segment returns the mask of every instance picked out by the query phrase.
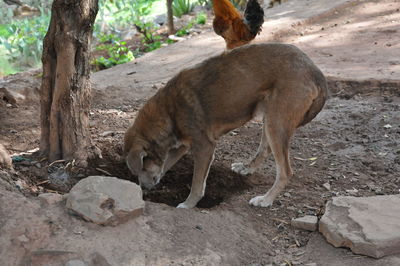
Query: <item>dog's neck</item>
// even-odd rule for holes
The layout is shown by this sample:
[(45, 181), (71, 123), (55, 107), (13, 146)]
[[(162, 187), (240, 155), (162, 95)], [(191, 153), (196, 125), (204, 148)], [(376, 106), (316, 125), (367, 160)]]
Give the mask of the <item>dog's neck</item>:
[(163, 106), (157, 103), (155, 98), (150, 99), (139, 113), (137, 119), (136, 117), (135, 123), (141, 124), (138, 128), (145, 129), (140, 132), (138, 132), (141, 137), (148, 142), (148, 145), (150, 145), (157, 149), (161, 153), (163, 153), (174, 147), (178, 145), (178, 140), (173, 128), (173, 124), (170, 117), (166, 113)]

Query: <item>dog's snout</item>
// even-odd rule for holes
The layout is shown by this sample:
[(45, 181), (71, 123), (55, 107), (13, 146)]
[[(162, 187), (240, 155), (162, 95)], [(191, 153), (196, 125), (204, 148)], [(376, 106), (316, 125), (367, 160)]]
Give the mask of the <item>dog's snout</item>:
[(156, 183), (151, 179), (150, 182), (147, 182), (139, 181), (139, 184), (142, 189), (150, 190), (151, 189), (155, 186)]

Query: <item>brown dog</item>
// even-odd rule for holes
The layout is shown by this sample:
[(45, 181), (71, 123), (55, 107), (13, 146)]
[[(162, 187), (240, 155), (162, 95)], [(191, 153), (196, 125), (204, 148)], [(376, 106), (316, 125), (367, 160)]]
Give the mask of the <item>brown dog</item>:
[(326, 81), (322, 73), (304, 53), (292, 45), (272, 44), (247, 45), (209, 59), (191, 68), (182, 71), (174, 77), (148, 101), (140, 111), (134, 123), (126, 132), (124, 150), (128, 167), (139, 179), (140, 185), (145, 188), (151, 188), (158, 183), (163, 175), (188, 151), (192, 152), (194, 159), (194, 172), (190, 194), (184, 202), (177, 206), (181, 208), (193, 208), (204, 195), (208, 172), (213, 159), (217, 139), (224, 134), (245, 124), (257, 114), (263, 115), (264, 121), (262, 138), (256, 156), (249, 164), (232, 164), (233, 170), (246, 175), (256, 170), (268, 154), (272, 152), (275, 159), (277, 170), (276, 180), (272, 187), (265, 195), (256, 197), (250, 200), (250, 204), (265, 207), (271, 205), (273, 201), (284, 188), (292, 174), (288, 154), (289, 142), (296, 128), (309, 122), (321, 111), (327, 97), (327, 88)]

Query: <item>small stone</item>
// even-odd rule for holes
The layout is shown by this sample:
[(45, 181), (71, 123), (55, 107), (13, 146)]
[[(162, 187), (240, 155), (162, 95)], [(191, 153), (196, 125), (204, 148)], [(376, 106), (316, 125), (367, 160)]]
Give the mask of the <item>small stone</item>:
[(12, 160), (8, 152), (2, 144), (0, 144), (0, 169), (3, 168), (12, 168)]
[(198, 225), (196, 225), (195, 228), (199, 230), (202, 230), (202, 226)]
[(64, 266), (84, 266), (86, 265), (83, 261), (75, 259), (76, 260), (70, 260), (64, 264), (66, 265)]
[(357, 195), (358, 191), (358, 190), (354, 188), (355, 189), (350, 190), (346, 190), (346, 192), (353, 196)]
[(96, 252), (92, 254), (92, 256), (91, 265), (98, 266), (111, 266), (111, 264), (107, 261), (105, 257), (99, 253)]
[(113, 136), (114, 135), (114, 131), (105, 131), (101, 133), (100, 136), (102, 137)]
[(177, 41), (177, 42), (185, 40), (185, 38), (176, 36), (174, 35), (169, 35), (168, 37), (170, 40)]
[(288, 192), (287, 192), (283, 194), (285, 195), (283, 196), (290, 198), (291, 196), (292, 195)]
[(17, 237), (17, 239), (18, 241), (24, 243), (29, 242), (29, 239), (25, 236), (27, 235), (23, 234)]
[(304, 266), (317, 266), (317, 264), (315, 263), (306, 263), (308, 264), (304, 264)]
[(24, 180), (18, 179), (20, 180), (15, 181), (15, 185), (18, 189), (22, 189), (21, 190), (26, 188), (27, 186), (26, 182)]
[(329, 191), (331, 190), (331, 186), (329, 182), (327, 182), (323, 184), (323, 187)]
[(43, 203), (49, 205), (53, 205), (57, 203), (62, 201), (63, 199), (63, 195), (55, 193), (43, 193), (39, 195), (38, 196), (39, 200)]
[(294, 219), (291, 220), (291, 225), (296, 228), (299, 229), (310, 231), (315, 231), (317, 228), (318, 221), (318, 217), (316, 216), (307, 215), (307, 216), (302, 217)]

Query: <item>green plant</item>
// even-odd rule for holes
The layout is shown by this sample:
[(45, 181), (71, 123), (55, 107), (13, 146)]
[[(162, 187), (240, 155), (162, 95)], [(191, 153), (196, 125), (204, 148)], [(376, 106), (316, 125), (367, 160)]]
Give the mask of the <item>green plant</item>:
[(38, 65), (41, 60), (43, 41), (43, 39), (46, 33), (50, 19), (50, 15), (49, 11), (41, 9), (41, 14), (35, 17), (25, 18), (11, 21), (9, 24), (1, 26), (0, 45), (6, 49), (5, 56), (10, 63), (16, 67), (22, 69)]
[(187, 25), (182, 28), (178, 30), (177, 31), (175, 34), (176, 36), (181, 37), (185, 35), (187, 35), (191, 32), (189, 31), (193, 26), (193, 22), (189, 22)]
[(189, 0), (173, 0), (173, 6), (172, 4), (173, 12), (173, 13), (175, 16), (180, 18), (181, 16), (189, 13), (193, 10), (194, 6), (194, 4)]
[[(102, 56), (95, 59), (93, 63), (100, 69), (110, 68), (115, 65), (126, 63), (131, 61), (135, 58), (133, 52), (129, 50), (124, 41), (119, 41), (118, 39), (114, 39), (108, 44), (102, 44), (97, 47), (96, 50), (106, 50), (108, 55), (107, 57)], [(110, 35), (103, 37), (103, 41), (107, 38), (106, 42), (109, 42)]]
[(205, 6), (209, 5), (210, 1), (211, 0), (198, 0), (197, 3), (201, 6)]
[(4, 52), (4, 48), (0, 47), (0, 77), (5, 76), (11, 74), (17, 73), (18, 72), (10, 63), (4, 55), (5, 51)]
[(160, 36), (155, 36), (155, 30), (156, 28), (154, 23), (152, 22), (143, 22), (139, 21), (134, 24), (138, 32), (141, 33), (144, 39), (144, 42), (148, 44), (155, 42), (158, 38), (156, 38)]
[(154, 41), (154, 42), (146, 44), (145, 46), (146, 46), (145, 52), (149, 52), (160, 48), (162, 44), (162, 42), (160, 41)]
[(207, 16), (205, 12), (202, 12), (198, 13), (195, 19), (196, 23), (199, 24), (203, 25), (205, 24), (207, 20)]
[(150, 14), (153, 3), (158, 0), (119, 0), (115, 1), (103, 0), (99, 0), (99, 12), (95, 22), (94, 33), (96, 37), (102, 33), (106, 32), (109, 33), (119, 34), (121, 31), (130, 27), (134, 24), (138, 24), (145, 23), (145, 18)]

